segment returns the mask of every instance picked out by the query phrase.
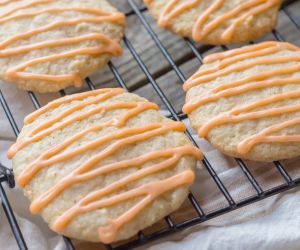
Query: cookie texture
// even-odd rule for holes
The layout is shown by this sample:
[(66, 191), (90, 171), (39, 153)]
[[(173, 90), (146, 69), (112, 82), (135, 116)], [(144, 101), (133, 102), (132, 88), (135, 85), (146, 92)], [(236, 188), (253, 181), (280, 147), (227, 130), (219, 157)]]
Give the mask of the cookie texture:
[(193, 146), (183, 132), (185, 128), (183, 124), (166, 118), (157, 111), (158, 106), (134, 94), (127, 93), (118, 89), (102, 89), (69, 96), (56, 100), (25, 118), (25, 124), (15, 144), (8, 150), (8, 155), (13, 161), (13, 167), (17, 182), (24, 190), (25, 195), (31, 200), (30, 210), (34, 213), (40, 213), (53, 230), (70, 237), (88, 241), (110, 243), (129, 238), (145, 227), (149, 226), (180, 207), (188, 193), (188, 187), (193, 183), (196, 160), (202, 159), (201, 152)]
[(83, 79), (105, 65), (112, 57), (121, 55), (122, 49), (119, 43), (123, 35), (125, 19), (124, 15), (116, 10), (107, 0), (79, 0), (75, 1), (65, 0), (25, 0), (19, 1), (0, 1), (0, 78), (6, 82), (17, 85), (20, 89), (42, 92), (55, 92), (70, 86), (81, 86)]
[(300, 53), (299, 48), (289, 43), (273, 42), (265, 42), (225, 52), (210, 55), (205, 58), (203, 66), (184, 84), (184, 88), (187, 92), (186, 103), (183, 109), (188, 115), (193, 127), (198, 130), (200, 136), (206, 138), (216, 147), (224, 153), (231, 156), (260, 161), (272, 161), (296, 157), (300, 155)]
[(276, 22), (281, 0), (204, 0), (144, 0), (154, 18), (158, 21), (158, 25), (184, 37), (189, 37), (198, 42), (215, 45), (221, 44), (244, 43), (258, 38), (269, 32), (276, 26)]

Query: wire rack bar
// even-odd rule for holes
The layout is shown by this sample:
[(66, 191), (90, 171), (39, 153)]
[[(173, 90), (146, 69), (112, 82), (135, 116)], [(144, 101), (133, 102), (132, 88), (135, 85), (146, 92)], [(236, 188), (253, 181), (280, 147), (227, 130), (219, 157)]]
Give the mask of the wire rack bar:
[[(189, 39), (190, 38), (185, 38), (185, 40), (187, 44), (201, 64), (203, 63), (203, 56), (201, 54), (198, 50), (194, 42)], [(209, 50), (210, 49), (214, 47), (215, 46), (210, 46)]]
[(116, 79), (118, 84), (120, 84), (118, 85), (127, 91), (129, 91), (129, 89), (126, 84), (125, 82), (119, 73), (117, 69), (112, 62), (109, 62), (108, 65), (112, 73)]
[(17, 125), (8, 106), (8, 105), (1, 90), (0, 91), (0, 102), (3, 109), (8, 120), (15, 135), (16, 137), (19, 133), (19, 130)]
[(40, 104), (37, 98), (33, 92), (29, 91), (28, 90), (28, 94), (30, 98), (35, 109), (36, 109), (40, 108)]
[(88, 76), (85, 80), (87, 85), (90, 90), (95, 90), (96, 88), (94, 84)]
[(143, 16), (142, 13), (134, 1), (135, 0), (128, 0), (128, 2), (131, 7), (135, 13), (139, 20), (143, 25), (157, 46), (168, 61), (171, 66), (182, 82), (185, 82), (186, 78), (185, 77), (181, 71), (176, 65), (172, 57), (167, 50), (149, 24)]
[[(279, 186), (265, 191), (263, 196), (256, 196), (250, 197), (238, 203), (233, 207), (226, 207), (210, 213), (205, 216), (200, 218), (196, 217), (192, 219), (176, 224), (172, 230), (168, 229), (164, 229), (149, 235), (147, 235), (147, 243), (157, 240), (172, 234), (176, 231), (182, 230), (196, 225), (225, 214), (241, 208), (256, 202), (261, 201), (272, 196), (292, 189), (300, 186), (300, 178), (295, 180), (293, 185), (289, 186), (285, 185), (281, 185)], [(135, 240), (120, 246), (116, 247), (112, 249), (118, 250), (122, 250), (133, 249), (144, 244), (138, 240)]]
[(283, 6), (283, 11), (288, 17), (296, 27), (297, 28), (300, 30), (300, 20), (289, 10), (287, 6)]
[(7, 182), (10, 188), (13, 188), (15, 185), (13, 174), (11, 170), (5, 167), (1, 164), (0, 165), (0, 200), (5, 213), (9, 223), (14, 236), (18, 245), (19, 249), (26, 250), (27, 250), (27, 246), (21, 231), (14, 214), (12, 209), (2, 185), (2, 182)]
[(14, 214), (12, 209), (2, 185), (2, 183), (0, 183), (0, 195), (1, 203), (13, 233), (19, 248), (19, 249), (23, 250), (27, 250), (28, 249), (26, 243), (24, 239), (21, 231)]
[(241, 169), (251, 184), (258, 194), (258, 195), (262, 195), (263, 194), (263, 190), (262, 189), (250, 171), (244, 162), (240, 159), (235, 159)]

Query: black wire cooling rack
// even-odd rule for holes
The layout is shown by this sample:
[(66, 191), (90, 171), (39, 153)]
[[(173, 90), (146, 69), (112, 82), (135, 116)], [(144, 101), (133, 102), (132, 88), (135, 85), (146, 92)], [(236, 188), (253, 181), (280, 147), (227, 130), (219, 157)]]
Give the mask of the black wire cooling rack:
[[(251, 185), (257, 193), (238, 202), (233, 199), (231, 194), (218, 176), (214, 167), (206, 157), (202, 160), (204, 166), (219, 190), (227, 201), (227, 206), (209, 213), (205, 213), (194, 194), (191, 191), (188, 196), (189, 201), (196, 213), (194, 217), (176, 224), (170, 216), (165, 217), (166, 228), (149, 234), (140, 231), (134, 240), (116, 246), (106, 245), (106, 249), (132, 249), (176, 232), (245, 206), (264, 199), (276, 194), (286, 191), (300, 185), (300, 178), (293, 179), (281, 162), (274, 162), (273, 166), (284, 179), (284, 183), (266, 190), (263, 189), (249, 169), (245, 162), (240, 159), (235, 159), (237, 164), (244, 174)], [(165, 58), (169, 65), (169, 69), (175, 73), (182, 84), (186, 79), (184, 75), (166, 48), (145, 17), (146, 8), (137, 4), (136, 0), (127, 0), (131, 11), (126, 13), (126, 17), (135, 15), (145, 31), (148, 33), (160, 52)], [(9, 169), (0, 164), (0, 197), (2, 206), (14, 236), (19, 248), (23, 250), (28, 249), (28, 247), (21, 231), (3, 187), (3, 183), (7, 183), (10, 188), (14, 188), (15, 184), (13, 172)], [(147, 80), (157, 94), (168, 110), (170, 114), (168, 117), (177, 121), (181, 121), (187, 117), (181, 112), (177, 112), (164, 92), (158, 84), (155, 77), (147, 67), (139, 54), (129, 39), (125, 36), (123, 41), (130, 54), (144, 74)], [(12, 113), (3, 93), (0, 88), (0, 103), (16, 137), (19, 133), (19, 129)], [(284, 2), (281, 11), (289, 20), (290, 24), (295, 26), (300, 34), (300, 21), (291, 10), (291, 5), (297, 0), (289, 0)], [(197, 58), (201, 65), (203, 59), (202, 54), (213, 48), (213, 46), (198, 46), (188, 39), (184, 39), (187, 45), (193, 53), (193, 57)], [(123, 79), (116, 66), (111, 62), (107, 65), (120, 86), (128, 91), (131, 90)], [(27, 92), (35, 109), (40, 107), (39, 100), (33, 92)], [(273, 38), (279, 41), (285, 41), (285, 37), (277, 30), (272, 30)], [(63, 237), (67, 249), (71, 250), (75, 249), (70, 238)], [(91, 79), (87, 77), (86, 81), (87, 87), (91, 90), (96, 89), (95, 85)], [(198, 146), (192, 137), (190, 131), (185, 132), (193, 143)], [(66, 95), (65, 91), (59, 91), (62, 96)], [(227, 50), (227, 46), (221, 46), (221, 49)]]

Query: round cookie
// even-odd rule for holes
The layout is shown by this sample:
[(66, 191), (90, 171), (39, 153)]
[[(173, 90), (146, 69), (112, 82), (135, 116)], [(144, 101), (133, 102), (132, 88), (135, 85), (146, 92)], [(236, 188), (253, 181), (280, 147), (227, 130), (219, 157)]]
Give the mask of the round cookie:
[(203, 66), (184, 84), (184, 89), (187, 93), (186, 100), (183, 110), (189, 116), (192, 126), (197, 129), (200, 137), (206, 138), (216, 147), (224, 153), (231, 156), (260, 161), (272, 161), (296, 157), (300, 155), (300, 53), (299, 48), (289, 43), (271, 42), (265, 42), (225, 52), (210, 55), (205, 58)]
[(27, 0), (19, 1), (13, 0), (0, 3), (0, 79), (4, 80), (9, 83), (16, 84), (20, 89), (42, 92), (55, 92), (70, 86), (81, 86), (83, 79), (103, 66), (114, 56), (121, 56), (122, 50), (119, 43), (123, 35), (125, 19), (124, 15), (116, 10), (107, 0), (79, 0), (75, 1), (63, 0)]
[(64, 97), (54, 101), (25, 118), (25, 124), (16, 142), (8, 152), (8, 157), (13, 159), (13, 167), (18, 185), (22, 187), (26, 196), (31, 200), (30, 210), (34, 213), (40, 213), (53, 230), (70, 237), (88, 241), (110, 243), (128, 238), (179, 208), (187, 196), (189, 186), (193, 183), (196, 160), (202, 158), (201, 152), (193, 146), (184, 133), (185, 128), (183, 124), (166, 118), (158, 112), (158, 106), (134, 94), (126, 93), (121, 89), (102, 89)]
[(144, 0), (150, 12), (157, 21), (159, 26), (167, 29), (183, 37), (189, 37), (198, 42), (216, 45), (221, 44), (244, 43), (258, 38), (269, 32), (276, 26), (276, 22), (281, 0), (204, 0)]

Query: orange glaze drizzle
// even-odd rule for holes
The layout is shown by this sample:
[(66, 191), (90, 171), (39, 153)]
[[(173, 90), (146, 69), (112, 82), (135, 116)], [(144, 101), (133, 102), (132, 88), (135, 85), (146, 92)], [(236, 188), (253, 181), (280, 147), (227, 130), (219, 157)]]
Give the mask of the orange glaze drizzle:
[(199, 135), (202, 137), (206, 137), (211, 129), (217, 126), (230, 123), (236, 123), (247, 120), (252, 120), (269, 117), (279, 115), (285, 113), (291, 112), (295, 112), (300, 110), (300, 104), (290, 106), (286, 106), (277, 108), (272, 108), (267, 110), (248, 112), (252, 110), (272, 103), (286, 100), (290, 98), (300, 98), (300, 91), (294, 91), (292, 92), (288, 92), (283, 94), (279, 94), (256, 102), (245, 106), (241, 108), (236, 108), (229, 112), (216, 117), (212, 119), (204, 125), (199, 129)]
[[(202, 155), (198, 149), (190, 145), (159, 151), (146, 153), (137, 157), (105, 165), (98, 168), (96, 166), (104, 160), (113, 155), (122, 148), (134, 144), (174, 131), (184, 132), (185, 128), (184, 124), (180, 122), (153, 123), (138, 127), (122, 128), (130, 119), (149, 109), (158, 109), (157, 105), (149, 102), (116, 102), (95, 106), (91, 112), (87, 111), (82, 114), (77, 114), (68, 119), (65, 118), (89, 105), (98, 104), (124, 92), (122, 89), (103, 89), (65, 97), (52, 102), (25, 118), (25, 123), (30, 124), (39, 117), (67, 103), (74, 102), (74, 105), (30, 131), (26, 137), (16, 142), (10, 149), (8, 154), (11, 158), (20, 150), (29, 144), (40, 140), (54, 132), (97, 113), (110, 110), (129, 109), (125, 113), (103, 123), (86, 129), (75, 134), (43, 153), (19, 174), (17, 180), (18, 184), (24, 188), (41, 170), (69, 160), (88, 151), (95, 150), (100, 147), (104, 148), (77, 168), (32, 202), (30, 208), (32, 213), (39, 213), (63, 192), (74, 185), (88, 181), (94, 178), (132, 167), (140, 167), (153, 160), (162, 159), (160, 162), (139, 170), (101, 189), (88, 194), (56, 220), (52, 227), (56, 231), (62, 232), (74, 218), (84, 213), (105, 207), (109, 207), (127, 200), (142, 197), (140, 201), (119, 217), (113, 220), (106, 226), (99, 228), (99, 236), (101, 241), (107, 243), (114, 241), (118, 230), (136, 216), (155, 199), (161, 195), (178, 187), (191, 184), (194, 179), (194, 173), (189, 170), (163, 180), (147, 184), (125, 192), (117, 194), (109, 198), (104, 197), (120, 190), (129, 184), (152, 174), (163, 171), (176, 165), (180, 159), (186, 155), (190, 155), (201, 161)], [(120, 128), (109, 134), (101, 136), (72, 150), (67, 150), (71, 145), (90, 133), (100, 131), (107, 126), (114, 126)]]
[[(244, 52), (240, 54), (234, 54), (231, 58), (227, 58), (228, 53), (221, 62), (219, 62), (214, 68), (206, 70), (200, 68), (193, 76), (189, 78), (183, 86), (183, 89), (186, 91), (193, 87), (204, 83), (208, 81), (212, 81), (220, 77), (228, 75), (237, 72), (243, 71), (253, 67), (257, 65), (270, 65), (284, 63), (292, 61), (300, 61), (300, 56), (295, 56), (275, 58), (264, 58), (253, 61), (247, 63), (232, 65), (249, 58), (255, 58), (261, 56), (265, 56), (287, 49), (285, 50), (299, 51), (299, 49), (292, 45), (288, 43), (278, 43), (274, 46), (270, 44), (272, 46), (259, 48), (257, 47), (246, 47)], [(250, 79), (254, 80), (256, 76), (256, 78), (260, 79), (261, 75), (258, 74)], [(221, 60), (222, 55), (218, 54)], [(216, 59), (212, 59), (215, 61)]]
[(101, 241), (106, 244), (112, 243), (115, 239), (118, 231), (123, 225), (134, 219), (139, 213), (153, 202), (157, 198), (163, 194), (171, 191), (179, 187), (192, 184), (195, 178), (194, 172), (190, 170), (186, 170), (181, 173), (160, 181), (150, 183), (114, 196), (110, 198), (94, 201), (98, 196), (102, 197), (101, 191), (104, 192), (107, 190), (100, 190), (90, 194), (90, 195), (77, 204), (71, 209), (65, 213), (53, 224), (52, 228), (54, 231), (61, 232), (69, 222), (69, 221), (80, 214), (115, 205), (121, 202), (125, 202), (131, 199), (142, 197), (142, 200), (116, 219), (110, 221), (108, 225), (99, 228), (99, 236)]
[(210, 102), (214, 102), (219, 100), (223, 98), (229, 97), (245, 93), (255, 90), (262, 89), (269, 87), (278, 86), (289, 84), (300, 84), (300, 78), (291, 78), (289, 79), (277, 79), (252, 83), (243, 85), (240, 87), (226, 89), (226, 90), (201, 96), (201, 98), (190, 102), (189, 105), (184, 107), (184, 112), (189, 113), (200, 106), (204, 105)]
[[(58, 163), (78, 154), (81, 154), (85, 152), (96, 148), (114, 139), (119, 139), (140, 132), (148, 130), (157, 129), (157, 123), (150, 127), (145, 127), (141, 130), (137, 128), (133, 129), (122, 130), (111, 135), (101, 138), (79, 148), (71, 152), (64, 154), (59, 157), (56, 155), (60, 152), (65, 149), (73, 143), (83, 137), (87, 134), (94, 131), (100, 131), (104, 128), (108, 126), (115, 126), (120, 127), (124, 125), (127, 120), (148, 109), (154, 109), (157, 107), (150, 103), (138, 103), (135, 107), (128, 111), (128, 113), (122, 116), (117, 120), (110, 121), (100, 125), (89, 128), (77, 134), (60, 144), (56, 147), (48, 151), (43, 154), (26, 169), (22, 173), (17, 180), (18, 184), (24, 187), (41, 169), (49, 166), (55, 163)], [(54, 156), (55, 154), (54, 159), (49, 159)], [(125, 104), (123, 103), (116, 103), (119, 104)], [(182, 129), (182, 127), (179, 128)]]
[(104, 89), (99, 89), (91, 91), (76, 94), (68, 95), (64, 97), (55, 100), (42, 107), (25, 117), (24, 122), (26, 125), (31, 123), (42, 115), (62, 105), (63, 104), (69, 103), (75, 101), (80, 101), (86, 98), (90, 97), (94, 97), (100, 94), (109, 93), (107, 92), (114, 93), (125, 93), (124, 89), (118, 88), (102, 88)]
[(120, 109), (128, 109), (138, 107), (140, 108), (140, 106), (145, 109), (147, 108), (158, 109), (157, 105), (150, 103), (123, 102), (117, 102), (112, 104), (104, 106), (99, 106), (81, 115), (75, 116), (63, 122), (58, 123), (57, 125), (53, 125), (53, 126), (38, 133), (33, 135), (29, 135), (27, 138), (20, 140), (11, 147), (8, 152), (8, 157), (11, 158), (20, 150), (34, 142), (36, 142), (40, 140), (44, 137), (49, 135), (55, 131), (60, 130), (74, 123), (75, 122), (81, 121), (88, 118), (89, 117), (98, 113), (115, 110)]
[[(79, 148), (78, 151), (86, 151), (91, 148), (94, 149), (113, 140), (117, 140), (116, 142), (111, 144), (103, 151), (93, 157), (57, 184), (51, 188), (41, 197), (36, 199), (31, 205), (31, 212), (36, 213), (41, 212), (49, 203), (66, 189), (73, 185), (96, 177), (105, 174), (112, 172), (112, 170), (116, 170), (121, 169), (114, 166), (120, 163), (115, 163), (106, 168), (104, 167), (99, 168), (86, 174), (86, 172), (94, 168), (96, 164), (97, 164), (106, 158), (112, 155), (124, 146), (147, 140), (156, 136), (162, 135), (171, 130), (184, 131), (184, 127), (181, 123), (163, 124), (152, 124), (142, 127), (122, 130), (110, 136), (106, 136), (95, 141), (89, 144), (85, 147)], [(63, 155), (59, 158), (58, 156), (50, 163), (53, 164), (68, 159), (72, 155), (78, 155), (78, 152)], [(127, 161), (127, 167), (130, 167), (135, 164), (135, 159), (130, 159), (134, 161)], [(152, 167), (142, 171), (143, 173), (151, 170), (151, 173), (155, 173), (151, 169), (156, 169)], [(142, 157), (148, 159), (149, 154), (145, 154), (147, 155)], [(120, 185), (121, 180), (113, 185)], [(190, 153), (193, 147), (188, 147)], [(191, 152), (196, 152), (196, 148), (195, 150)], [(184, 150), (181, 147), (180, 150)], [(186, 150), (181, 152), (187, 152)], [(128, 182), (124, 183), (128, 185)]]
[(285, 42), (268, 41), (257, 44), (256, 44), (249, 46), (244, 47), (217, 53), (212, 54), (205, 57), (203, 61), (205, 64), (212, 63), (216, 61), (222, 60), (236, 56), (239, 56), (245, 54), (249, 52), (254, 52), (260, 50), (269, 48), (274, 46), (281, 49), (285, 48), (290, 50), (294, 50), (296, 51), (300, 49), (296, 46), (292, 44)]
[[(231, 41), (234, 34), (240, 24), (248, 18), (252, 16), (258, 15), (269, 10), (271, 8), (279, 4), (281, 0), (250, 0), (244, 3), (239, 4), (234, 8), (210, 21), (209, 20), (218, 10), (222, 8), (226, 1), (227, 0), (215, 0), (197, 19), (193, 29), (192, 36), (193, 39), (198, 42), (202, 41), (207, 36), (225, 23), (230, 19), (234, 19), (232, 23), (226, 28), (222, 34), (221, 38), (225, 44)], [(171, 25), (171, 20), (179, 16), (193, 8), (196, 8), (203, 0), (194, 0), (186, 1), (182, 3), (177, 7), (176, 6), (179, 2), (179, 0), (169, 0), (159, 17), (158, 24), (162, 27), (166, 28)], [(144, 0), (145, 3), (149, 5), (154, 1), (152, 0)]]
[[(38, 0), (34, 1), (31, 2), (27, 3), (26, 3), (20, 6), (18, 6), (8, 11), (1, 14), (0, 13), (0, 18), (2, 18), (10, 15), (18, 11), (23, 10), (28, 8), (37, 6), (37, 5), (50, 3), (56, 1), (54, 0)], [(7, 4), (7, 2), (3, 2), (6, 4)]]
[(62, 122), (60, 121), (75, 112), (89, 105), (96, 104), (100, 102), (104, 101), (122, 92), (120, 89), (111, 89), (111, 90), (103, 93), (103, 95), (97, 96), (93, 99), (88, 101), (84, 101), (70, 108), (63, 112), (59, 115), (52, 119), (42, 124), (34, 129), (23, 139), (19, 140), (13, 145), (12, 145), (7, 154), (9, 158), (14, 157), (17, 152), (32, 143), (36, 142), (49, 135), (55, 131), (62, 129), (76, 122), (81, 121), (97, 113), (115, 109), (128, 108), (137, 104), (135, 103), (119, 103), (121, 102), (111, 104), (106, 106), (98, 106), (88, 111), (83, 114), (74, 116), (69, 119), (65, 120)]
[[(235, 65), (234, 64), (244, 60), (273, 54), (282, 50), (299, 51), (299, 48), (287, 43), (269, 42), (259, 44), (209, 56), (204, 63), (215, 63), (215, 68), (206, 70), (200, 70), (185, 83), (184, 89), (187, 90), (198, 85), (214, 80), (218, 77), (223, 76), (254, 67), (256, 65), (270, 65), (285, 62), (292, 62), (296, 60), (297, 64), (270, 71), (261, 72), (246, 78), (220, 85), (211, 90), (208, 94), (198, 96), (184, 105), (183, 111), (188, 114), (192, 113), (197, 108), (210, 102), (216, 102), (222, 98), (226, 98), (238, 95), (252, 91), (277, 86), (284, 86), (288, 84), (300, 84), (300, 77), (290, 77), (282, 78), (282, 76), (299, 72), (300, 71), (299, 56), (295, 56), (274, 58), (259, 58), (251, 62)], [(290, 92), (279, 94), (249, 104), (243, 107), (234, 109), (209, 120), (200, 127), (198, 133), (202, 137), (207, 137), (210, 131), (214, 128), (222, 125), (250, 120), (262, 119), (267, 117), (276, 116), (286, 113), (300, 111), (300, 105), (294, 105), (275, 108), (269, 108), (265, 110), (253, 111), (255, 109), (260, 108), (273, 103), (300, 97), (300, 91)], [(291, 120), (270, 126), (259, 133), (251, 136), (238, 144), (237, 149), (238, 153), (245, 154), (249, 152), (255, 144), (266, 142), (292, 142), (299, 141), (300, 135), (284, 135), (272, 136), (271, 134), (293, 125), (299, 124), (299, 117)], [(281, 78), (273, 79), (268, 79), (276, 76)]]
[(20, 0), (2, 0), (4, 1), (0, 1), (0, 6), (7, 5), (12, 2), (16, 2)]
[(87, 48), (81, 48), (58, 54), (43, 57), (30, 60), (7, 70), (5, 77), (9, 80), (19, 79), (36, 80), (42, 80), (61, 83), (68, 82), (74, 82), (75, 86), (82, 86), (82, 76), (75, 74), (54, 76), (53, 75), (24, 72), (28, 68), (37, 64), (58, 60), (70, 57), (74, 57), (80, 55), (91, 55), (110, 54), (114, 56), (120, 56), (122, 52), (120, 45), (115, 41), (106, 36), (99, 34), (89, 34), (78, 37), (69, 38), (52, 41), (41, 42), (30, 45), (5, 49), (10, 45), (22, 39), (28, 39), (43, 32), (46, 32), (66, 26), (71, 26), (86, 22), (93, 23), (111, 22), (122, 25), (125, 19), (124, 15), (120, 13), (109, 13), (98, 9), (90, 8), (81, 8), (77, 7), (71, 8), (51, 8), (29, 13), (20, 13), (14, 14), (16, 11), (21, 10), (41, 4), (52, 2), (54, 0), (45, 0), (41, 1), (34, 1), (21, 6), (19, 6), (5, 13), (0, 15), (0, 24), (18, 19), (34, 17), (44, 13), (58, 13), (70, 11), (80, 12), (94, 15), (97, 17), (87, 17), (69, 20), (59, 21), (46, 25), (24, 33), (13, 36), (0, 43), (0, 57), (14, 56), (30, 52), (30, 51), (35, 50), (60, 46), (65, 46), (92, 40), (99, 42), (99, 45)]
[(242, 154), (244, 154), (250, 151), (253, 146), (259, 143), (266, 142), (284, 142), (282, 143), (291, 142), (299, 142), (300, 140), (300, 135), (289, 135), (271, 136), (270, 134), (277, 132), (281, 130), (295, 125), (299, 125), (300, 123), (300, 118), (298, 117), (291, 120), (274, 125), (269, 127), (265, 129), (259, 133), (252, 136), (244, 140), (238, 144), (238, 152)]
[(181, 1), (179, 0), (172, 0), (168, 2), (165, 8), (159, 18), (158, 23), (161, 27), (166, 27), (168, 26), (171, 19), (175, 18), (180, 15), (184, 12), (196, 7), (202, 0), (194, 0), (187, 2), (181, 4), (180, 6), (176, 7), (176, 5)]

